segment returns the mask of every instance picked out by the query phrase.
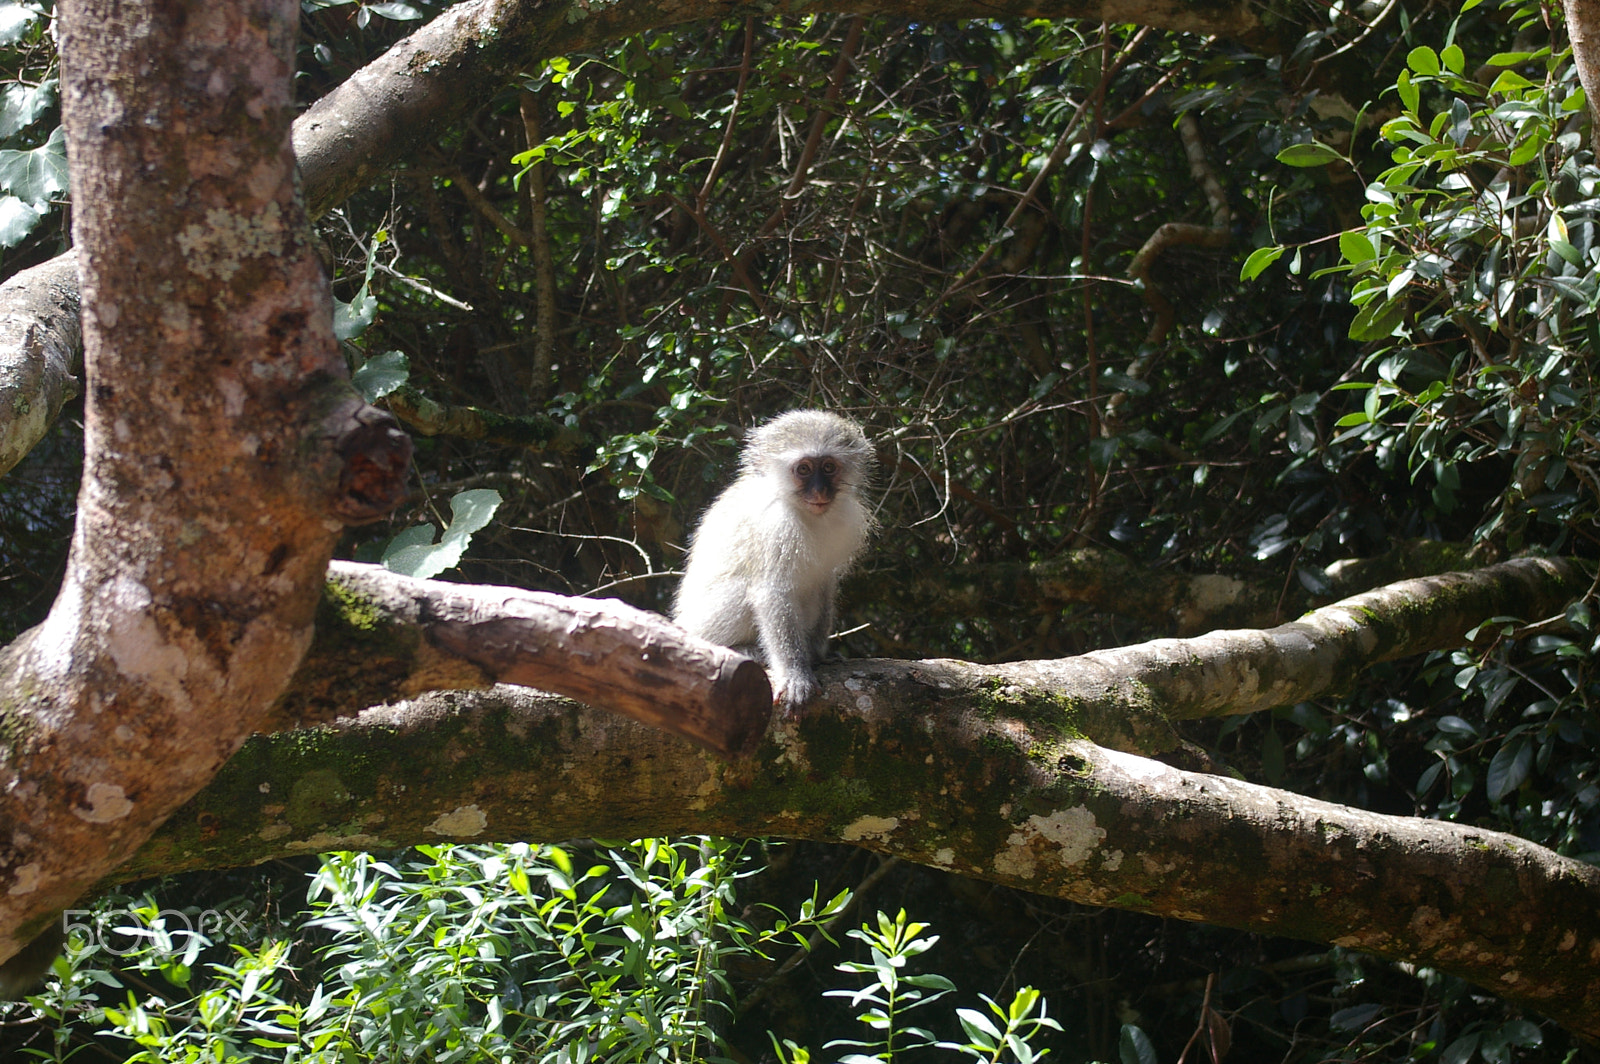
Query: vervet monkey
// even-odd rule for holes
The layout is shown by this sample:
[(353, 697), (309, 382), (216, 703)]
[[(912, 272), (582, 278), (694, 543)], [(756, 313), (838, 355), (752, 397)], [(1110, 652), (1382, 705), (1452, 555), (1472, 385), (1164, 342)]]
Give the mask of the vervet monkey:
[(685, 575), (679, 587), (673, 617), (678, 624), (704, 639), (760, 657), (771, 675), (776, 703), (793, 714), (820, 692), (812, 666), (824, 657), (834, 620), (837, 584), (866, 542), (874, 524), (859, 492), (875, 465), (875, 453), (859, 425), (841, 416), (820, 411), (791, 411), (751, 431), (741, 455), (741, 475), (715, 501), (692, 536)]

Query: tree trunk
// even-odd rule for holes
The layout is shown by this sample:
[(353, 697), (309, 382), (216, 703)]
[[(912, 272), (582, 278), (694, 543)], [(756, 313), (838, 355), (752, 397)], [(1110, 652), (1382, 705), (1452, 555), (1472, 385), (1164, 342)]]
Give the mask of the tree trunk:
[(341, 517), (357, 520), (399, 493), (391, 471), (406, 448), (351, 389), (331, 331), (331, 298), (297, 198), (289, 141), (296, 4), (166, 0), (133, 6), (111, 0), (66, 0), (60, 9), (64, 117), (72, 166), (75, 238), (80, 259), (86, 377), (86, 465), (68, 571), (49, 618), (0, 654), (0, 709), (6, 717), (0, 755), (0, 957), (10, 956), (45, 919), (130, 855), (168, 814), (202, 786), (255, 728), (309, 644), (312, 613)]

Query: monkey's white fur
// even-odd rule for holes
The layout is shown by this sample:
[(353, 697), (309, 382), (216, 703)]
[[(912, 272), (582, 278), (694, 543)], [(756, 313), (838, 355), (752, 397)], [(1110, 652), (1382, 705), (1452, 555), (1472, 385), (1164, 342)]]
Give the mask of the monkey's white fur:
[[(825, 655), (834, 617), (837, 583), (866, 543), (873, 523), (858, 490), (872, 469), (874, 453), (858, 425), (840, 416), (818, 411), (792, 411), (768, 422), (751, 433), (741, 457), (741, 476), (711, 505), (692, 538), (686, 572), (678, 591), (673, 617), (678, 624), (707, 640), (760, 656), (772, 677), (775, 699), (792, 712), (820, 691), (811, 666)], [(807, 507), (795, 469), (808, 458), (816, 465), (830, 458), (839, 464), (833, 499), (820, 514)]]

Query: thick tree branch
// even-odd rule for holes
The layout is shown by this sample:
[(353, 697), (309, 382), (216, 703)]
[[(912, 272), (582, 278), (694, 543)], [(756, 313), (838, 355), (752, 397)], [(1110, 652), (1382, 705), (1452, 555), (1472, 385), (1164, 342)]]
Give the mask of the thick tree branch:
[(510, 415), (474, 406), (442, 404), (409, 387), (403, 387), (383, 398), (382, 402), (411, 429), (425, 436), (445, 435), (543, 451), (572, 451), (584, 442), (582, 434), (554, 418), (542, 414)]
[(280, 726), (320, 721), (367, 706), (409, 698), (430, 690), (483, 688), (496, 681), (539, 687), (669, 730), (726, 757), (747, 755), (765, 731), (772, 706), (772, 690), (760, 665), (734, 651), (694, 638), (659, 616), (613, 600), (575, 598), (511, 588), (468, 585), (407, 578), (376, 566), (334, 561), (317, 620), (317, 639), (274, 714)]
[[(375, 567), (335, 562), (313, 650), (279, 705), (277, 725), (329, 719), (433, 689), (472, 690), (494, 681), (543, 686), (676, 731), (713, 750), (745, 752), (757, 739), (766, 719), (759, 685), (739, 655), (698, 642), (656, 616), (616, 604), (510, 589), (411, 580)], [(1404, 581), (1316, 610), (1295, 622), (1264, 630), (1217, 631), (1192, 639), (1165, 639), (1063, 659), (984, 665), (952, 660), (855, 662), (848, 671), (856, 685), (829, 691), (842, 704), (853, 690), (901, 704), (927, 684), (974, 702), (994, 701), (1009, 712), (1052, 715), (1069, 706), (1074, 732), (1113, 748), (1158, 754), (1178, 747), (1173, 720), (1250, 713), (1345, 690), (1372, 663), (1460, 645), (1469, 631), (1495, 615), (1538, 620), (1555, 613), (1589, 587), (1590, 575), (1574, 561), (1520, 559), (1479, 570)]]
[(1536, 621), (1557, 613), (1591, 586), (1591, 577), (1576, 561), (1525, 558), (1476, 570), (1408, 580), (1349, 598), (1267, 631), (1219, 631), (1187, 640), (1157, 640), (1137, 646), (1091, 652), (1071, 661), (1093, 661), (1170, 716), (1185, 719), (1250, 713), (1346, 690), (1361, 670), (1372, 663), (1460, 645), (1470, 631), (1496, 615)]
[(902, 615), (948, 617), (987, 615), (996, 609), (1021, 606), (1041, 613), (1074, 604), (1147, 623), (1179, 636), (1191, 636), (1219, 628), (1269, 627), (1336, 598), (1349, 596), (1385, 583), (1476, 567), (1489, 559), (1466, 545), (1419, 539), (1399, 542), (1381, 556), (1332, 562), (1324, 572), (1330, 594), (1314, 596), (1295, 579), (1286, 589), (1282, 572), (1255, 574), (1190, 573), (1152, 568), (1119, 552), (1092, 547), (1067, 550), (1039, 562), (997, 562), (928, 570), (875, 569), (854, 574), (845, 581), (844, 599)]
[(55, 419), (64, 403), (80, 393), (81, 347), (76, 254), (68, 253), (17, 275), (0, 285), (0, 476), (15, 466), (34, 446)]
[(928, 865), (1075, 901), (1330, 943), (1433, 966), (1547, 1013), (1583, 1036), (1600, 1039), (1600, 871), (1511, 836), (1449, 823), (1367, 813), (1248, 783), (1184, 771), (1075, 738), (1064, 707), (1009, 714), (1003, 704), (941, 683), (939, 663), (908, 664), (895, 685), (851, 665), (825, 668), (828, 704), (775, 727), (756, 758), (728, 764), (636, 723), (515, 688), (429, 697), (306, 734), (256, 738), (118, 876), (246, 863), (333, 848), (394, 848), (422, 842), (548, 840), (597, 835), (768, 834), (849, 843)]

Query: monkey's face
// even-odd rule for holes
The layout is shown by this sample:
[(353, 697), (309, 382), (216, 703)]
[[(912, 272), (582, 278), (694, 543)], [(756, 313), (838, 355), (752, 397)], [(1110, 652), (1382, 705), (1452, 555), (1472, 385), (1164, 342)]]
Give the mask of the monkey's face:
[(830, 456), (807, 456), (796, 460), (790, 468), (796, 493), (805, 509), (815, 515), (822, 515), (829, 509), (839, 490), (842, 467), (838, 460)]

